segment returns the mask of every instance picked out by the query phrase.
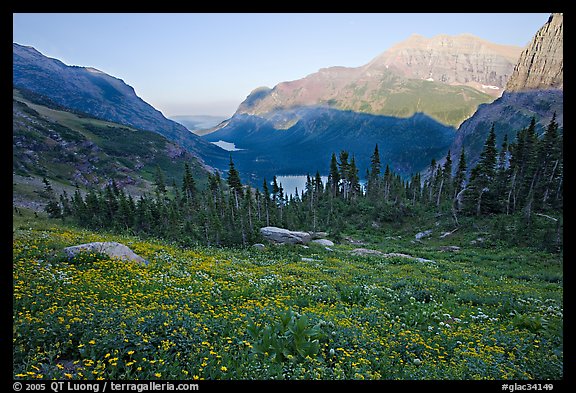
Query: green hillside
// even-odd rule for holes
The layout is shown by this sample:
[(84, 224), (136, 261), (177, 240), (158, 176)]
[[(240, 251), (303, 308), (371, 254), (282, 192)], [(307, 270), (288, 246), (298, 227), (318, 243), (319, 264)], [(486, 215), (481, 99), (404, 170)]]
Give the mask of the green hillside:
[(350, 110), (367, 113), (405, 118), (420, 112), (424, 113), (443, 124), (456, 127), (474, 114), (480, 104), (492, 102), (494, 97), (467, 86), (452, 86), (438, 82), (394, 77), (383, 78), (377, 88), (368, 89), (368, 84), (349, 86), (348, 90), (354, 92), (346, 98), (335, 100), (335, 108)]
[(139, 130), (114, 123), (95, 119), (60, 109), (44, 97), (14, 90), (13, 99), (13, 158), (14, 194), (25, 199), (34, 199), (38, 196), (37, 189), (44, 186), (37, 180), (45, 177), (53, 183), (56, 189), (70, 189), (76, 185), (84, 189), (95, 187), (100, 188), (114, 179), (116, 183), (136, 195), (152, 190), (155, 174), (158, 167), (162, 170), (167, 184), (180, 183), (184, 172), (184, 163), (189, 162), (199, 186), (206, 186), (206, 171), (200, 164), (197, 159), (181, 147), (154, 132)]

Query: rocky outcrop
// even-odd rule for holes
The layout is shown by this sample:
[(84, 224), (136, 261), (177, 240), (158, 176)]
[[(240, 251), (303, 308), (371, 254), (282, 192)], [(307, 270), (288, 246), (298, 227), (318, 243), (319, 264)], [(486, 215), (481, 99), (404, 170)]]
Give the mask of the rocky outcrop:
[(305, 244), (310, 242), (311, 238), (310, 234), (306, 232), (292, 231), (282, 228), (268, 226), (260, 229), (261, 235), (267, 240), (274, 243), (285, 244)]
[(324, 246), (334, 246), (334, 243), (331, 241), (327, 239), (316, 239), (311, 241), (313, 242), (311, 243), (315, 243)]
[(507, 92), (540, 89), (563, 89), (563, 13), (553, 13), (545, 24), (536, 34), (531, 42), (522, 53), (518, 62), (506, 87)]
[(93, 252), (107, 255), (111, 258), (115, 258), (123, 260), (133, 261), (147, 265), (148, 263), (146, 260), (135, 253), (128, 247), (118, 242), (93, 242), (65, 248), (64, 251), (70, 259), (81, 253), (86, 253)]
[(431, 228), (430, 230), (426, 230), (418, 233), (415, 235), (415, 239), (418, 240), (422, 240), (420, 239), (428, 237), (432, 234), (433, 230)]
[(435, 261), (423, 258), (411, 256), (411, 255), (400, 253), (384, 253), (380, 251), (376, 250), (369, 249), (363, 248), (357, 248), (351, 251), (352, 254), (358, 256), (364, 256), (368, 255), (379, 256), (385, 258), (403, 258), (413, 260), (417, 262), (422, 262), (435, 263)]
[[(538, 134), (542, 134), (555, 112), (557, 124), (563, 129), (563, 14), (552, 14), (549, 19), (536, 34), (531, 42), (521, 55), (519, 60), (502, 96), (490, 104), (481, 105), (473, 116), (460, 126), (450, 150), (452, 154), (452, 160), (457, 160), (462, 149), (464, 149), (469, 169), (474, 167), (477, 163), (485, 141), (492, 126), (494, 126), (497, 146), (501, 146), (504, 136), (507, 135), (509, 141), (513, 141), (518, 131), (529, 126), (532, 117), (536, 118), (536, 130)], [(442, 159), (439, 164), (444, 164)]]
[(489, 42), (469, 34), (464, 34), (453, 36), (443, 34), (428, 38), (415, 34), (406, 40), (394, 46), (369, 64), (368, 69), (391, 69), (405, 77), (415, 79), (432, 80), (453, 85), (467, 85), (496, 97), (500, 96), (509, 78), (520, 55), (522, 48), (517, 46), (501, 45)]

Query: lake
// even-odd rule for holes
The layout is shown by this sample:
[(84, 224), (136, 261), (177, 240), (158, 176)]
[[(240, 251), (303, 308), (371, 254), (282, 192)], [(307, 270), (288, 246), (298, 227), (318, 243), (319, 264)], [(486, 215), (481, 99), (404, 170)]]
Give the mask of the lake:
[[(294, 195), (297, 189), (300, 196), (305, 187), (307, 175), (284, 175), (282, 176), (277, 176), (277, 181), (278, 185), (282, 184), (283, 190), (286, 195)], [(321, 176), (322, 181), (325, 188), (328, 178), (327, 176)], [(366, 181), (362, 179), (360, 182), (362, 189), (365, 187)], [(272, 182), (269, 184), (272, 185)], [(310, 177), (313, 178), (313, 176)]]

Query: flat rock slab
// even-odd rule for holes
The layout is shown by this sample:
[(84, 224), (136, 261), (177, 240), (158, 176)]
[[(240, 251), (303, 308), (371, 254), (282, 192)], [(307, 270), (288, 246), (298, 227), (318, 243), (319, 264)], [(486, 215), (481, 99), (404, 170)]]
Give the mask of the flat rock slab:
[(80, 253), (94, 252), (107, 255), (111, 258), (116, 258), (124, 260), (134, 261), (148, 266), (148, 261), (136, 254), (128, 247), (120, 243), (114, 242), (93, 242), (65, 248), (64, 251), (67, 254), (68, 258), (72, 258)]
[(331, 241), (327, 239), (315, 239), (317, 240), (312, 240), (312, 243), (315, 243), (324, 246), (334, 246), (334, 243)]
[(291, 231), (287, 229), (268, 226), (270, 227), (264, 227), (260, 229), (260, 232), (265, 239), (272, 242), (276, 243), (285, 244), (304, 244), (309, 243), (311, 239), (311, 235), (306, 232)]
[(407, 254), (399, 253), (384, 253), (380, 251), (362, 248), (358, 248), (351, 251), (352, 254), (357, 255), (373, 255), (380, 256), (384, 258), (388, 258), (397, 257), (409, 259), (414, 260), (418, 262), (426, 262), (435, 263), (435, 261), (423, 258), (415, 257)]

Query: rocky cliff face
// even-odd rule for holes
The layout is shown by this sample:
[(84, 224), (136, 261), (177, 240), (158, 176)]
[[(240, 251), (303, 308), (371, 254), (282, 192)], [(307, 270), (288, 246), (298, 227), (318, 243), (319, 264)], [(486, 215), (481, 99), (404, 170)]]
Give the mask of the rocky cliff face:
[(457, 36), (441, 35), (429, 38), (414, 34), (408, 39), (396, 45), (372, 61), (367, 67), (370, 70), (386, 68), (390, 69), (407, 78), (433, 80), (452, 85), (467, 85), (496, 97), (501, 95), (506, 83), (509, 78), (520, 55), (522, 48), (516, 46), (500, 45), (489, 42), (469, 34), (462, 34)]
[(523, 51), (511, 77), (506, 87), (507, 92), (540, 89), (563, 89), (563, 13), (556, 13), (551, 15), (548, 21), (537, 33), (527, 48)]
[(549, 19), (536, 34), (531, 42), (523, 52), (506, 87), (506, 90), (500, 98), (489, 104), (481, 105), (476, 113), (459, 127), (456, 137), (451, 147), (452, 159), (456, 161), (463, 147), (468, 161), (469, 168), (473, 167), (477, 162), (490, 129), (494, 124), (498, 147), (506, 134), (509, 141), (514, 141), (517, 132), (529, 125), (532, 117), (536, 119), (536, 129), (539, 134), (543, 133), (554, 113), (561, 130), (563, 126), (563, 14), (552, 14)]

